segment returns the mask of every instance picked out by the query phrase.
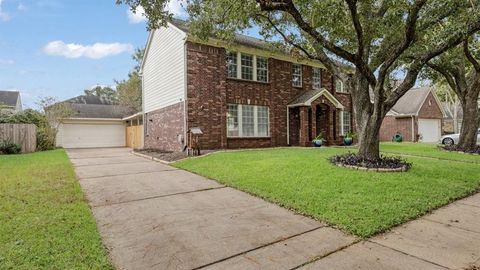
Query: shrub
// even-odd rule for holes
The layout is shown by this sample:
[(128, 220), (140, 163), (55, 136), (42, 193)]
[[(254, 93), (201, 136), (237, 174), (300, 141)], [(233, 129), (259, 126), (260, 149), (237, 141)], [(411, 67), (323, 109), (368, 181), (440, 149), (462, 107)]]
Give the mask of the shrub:
[(7, 155), (14, 154), (19, 154), (21, 151), (21, 146), (10, 141), (2, 141), (4, 142), (0, 142), (0, 153), (7, 154)]

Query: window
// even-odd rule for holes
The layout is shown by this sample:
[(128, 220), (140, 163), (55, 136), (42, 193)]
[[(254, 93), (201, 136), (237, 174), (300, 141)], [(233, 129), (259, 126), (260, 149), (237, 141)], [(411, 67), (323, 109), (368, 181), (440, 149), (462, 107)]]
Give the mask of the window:
[(248, 80), (253, 80), (253, 55), (241, 54), (241, 79)]
[(320, 89), (321, 87), (321, 72), (320, 68), (313, 67), (312, 82), (314, 90), (315, 89)]
[(256, 80), (262, 82), (268, 82), (268, 61), (266, 58), (260, 57), (256, 57), (256, 72), (257, 76)]
[(235, 52), (228, 52), (226, 56), (227, 68), (227, 77), (230, 78), (237, 78), (237, 53)]
[(241, 79), (246, 80), (264, 82), (268, 82), (268, 58), (258, 56), (236, 52), (227, 52), (226, 56), (227, 74), (227, 78)]
[(302, 85), (302, 65), (298, 64), (292, 64), (292, 85), (296, 87), (301, 87)]
[(351, 132), (351, 113), (346, 111), (342, 111), (341, 114), (341, 135), (345, 135), (347, 132)]
[(265, 106), (244, 105), (236, 104), (228, 104), (227, 109), (227, 133), (228, 137), (269, 137), (269, 108)]
[(336, 92), (344, 93), (348, 93), (348, 92), (344, 87), (344, 85), (342, 81), (338, 79), (336, 79), (335, 82), (335, 86)]

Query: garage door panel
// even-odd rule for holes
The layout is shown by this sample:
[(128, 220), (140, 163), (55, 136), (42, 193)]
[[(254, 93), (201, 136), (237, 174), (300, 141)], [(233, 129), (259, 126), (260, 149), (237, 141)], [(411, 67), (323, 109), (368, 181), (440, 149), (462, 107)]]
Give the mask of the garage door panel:
[(440, 119), (419, 119), (418, 122), (418, 130), (420, 135), (421, 133), (422, 137), (422, 142), (427, 142), (431, 143), (438, 142), (441, 136), (441, 123)]
[(76, 123), (64, 123), (61, 127), (60, 135), (61, 145), (65, 148), (79, 148), (102, 147), (121, 147), (125, 146), (125, 126), (121, 123), (96, 124)]

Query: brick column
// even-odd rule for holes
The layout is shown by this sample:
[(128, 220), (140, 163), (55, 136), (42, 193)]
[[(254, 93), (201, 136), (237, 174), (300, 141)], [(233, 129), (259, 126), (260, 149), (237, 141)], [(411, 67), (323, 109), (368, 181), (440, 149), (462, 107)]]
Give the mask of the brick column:
[(308, 128), (308, 107), (301, 107), (299, 108), (300, 120), (300, 128), (299, 145), (302, 146), (306, 146), (310, 145), (309, 139)]
[(312, 106), (311, 111), (312, 116), (311, 117), (312, 121), (311, 126), (312, 126), (311, 135), (312, 139), (313, 139), (318, 135), (316, 125), (317, 121), (316, 116), (316, 106)]

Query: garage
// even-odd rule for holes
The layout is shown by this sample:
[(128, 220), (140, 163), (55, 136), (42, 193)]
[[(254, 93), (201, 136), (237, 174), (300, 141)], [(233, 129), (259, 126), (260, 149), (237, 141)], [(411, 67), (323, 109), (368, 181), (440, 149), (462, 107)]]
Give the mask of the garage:
[(418, 121), (418, 132), (421, 137), (422, 142), (426, 142), (433, 143), (438, 142), (441, 136), (441, 120), (439, 119), (425, 119), (419, 118)]
[(62, 122), (59, 127), (57, 135), (57, 146), (67, 148), (85, 148), (108, 147), (124, 147), (126, 142), (125, 135), (125, 125), (123, 120), (104, 120), (98, 119), (94, 120), (86, 119), (70, 119)]

